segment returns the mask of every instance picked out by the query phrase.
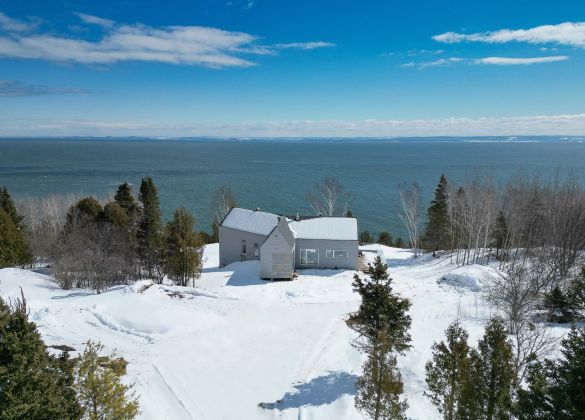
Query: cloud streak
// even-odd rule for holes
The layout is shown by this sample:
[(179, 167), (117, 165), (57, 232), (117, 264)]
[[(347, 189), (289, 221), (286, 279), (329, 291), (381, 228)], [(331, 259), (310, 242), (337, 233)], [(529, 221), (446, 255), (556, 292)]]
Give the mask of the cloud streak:
[(28, 84), (19, 81), (11, 80), (0, 80), (0, 97), (18, 97), (39, 96), (46, 95), (69, 94), (86, 94), (91, 92), (83, 89), (67, 88)]
[(47, 120), (31, 119), (13, 120), (5, 119), (0, 121), (3, 136), (64, 136), (68, 135), (93, 136), (148, 136), (152, 137), (211, 136), (242, 137), (387, 137), (414, 136), (503, 136), (526, 135), (556, 135), (581, 136), (585, 134), (585, 114), (571, 114), (569, 115), (543, 115), (512, 117), (476, 118), (464, 118), (458, 117), (438, 119), (392, 120), (379, 120), (375, 119), (355, 121), (330, 120), (324, 121), (297, 121), (197, 124), (173, 122), (141, 122), (74, 120)]
[(505, 57), (489, 57), (478, 59), (473, 62), (476, 64), (484, 64), (505, 66), (510, 65), (526, 65), (557, 62), (569, 60), (569, 56), (547, 56), (545, 57), (519, 58)]
[(467, 34), (455, 32), (448, 32), (433, 36), (434, 41), (450, 44), (465, 42), (501, 43), (520, 42), (532, 44), (554, 44), (581, 48), (585, 48), (585, 22), (567, 22), (555, 25), (544, 25), (526, 29), (513, 30), (509, 29)]
[(200, 26), (184, 26), (152, 27), (140, 24), (119, 24), (111, 20), (81, 13), (76, 13), (83, 23), (99, 26), (102, 32), (101, 38), (97, 40), (80, 39), (36, 31), (27, 33), (35, 28), (25, 23), (12, 19), (0, 13), (0, 57), (7, 57), (25, 59), (37, 59), (57, 62), (106, 65), (127, 61), (157, 62), (180, 65), (197, 65), (212, 68), (237, 67), (246, 67), (257, 65), (248, 56), (269, 55), (276, 55), (278, 50), (289, 49), (311, 50), (319, 48), (332, 47), (332, 43), (319, 41), (309, 42), (296, 42), (271, 46), (259, 44), (259, 38), (250, 34)]

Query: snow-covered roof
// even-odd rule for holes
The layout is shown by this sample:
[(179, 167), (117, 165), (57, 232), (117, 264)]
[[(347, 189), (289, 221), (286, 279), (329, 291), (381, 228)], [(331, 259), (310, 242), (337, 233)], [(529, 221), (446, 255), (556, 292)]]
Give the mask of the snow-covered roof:
[(239, 208), (233, 208), (228, 214), (223, 221), (222, 226), (252, 233), (264, 235), (269, 235), (270, 233), (278, 223), (278, 216), (270, 213)]
[(357, 221), (355, 218), (343, 217), (317, 217), (315, 218), (297, 221), (293, 220), (289, 220), (289, 226), (295, 237), (301, 239), (345, 240), (358, 240), (358, 232)]

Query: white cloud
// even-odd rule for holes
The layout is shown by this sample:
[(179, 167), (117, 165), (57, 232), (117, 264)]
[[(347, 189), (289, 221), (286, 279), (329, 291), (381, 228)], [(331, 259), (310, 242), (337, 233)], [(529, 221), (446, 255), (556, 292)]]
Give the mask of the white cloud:
[(306, 50), (331, 46), (334, 44), (323, 42), (312, 42), (281, 44), (273, 46), (258, 44), (258, 37), (247, 33), (228, 31), (215, 28), (198, 26), (188, 26), (152, 27), (140, 24), (131, 25), (121, 24), (99, 17), (78, 13), (79, 18), (85, 23), (99, 25), (103, 33), (101, 39), (93, 41), (37, 32), (22, 34), (19, 22), (1, 21), (5, 15), (0, 15), (0, 27), (5, 33), (0, 30), (0, 57), (6, 57), (28, 59), (39, 59), (58, 62), (70, 62), (86, 64), (111, 64), (123, 61), (141, 61), (204, 66), (214, 68), (252, 66), (256, 64), (244, 55), (275, 55), (277, 50), (294, 48)]
[(95, 16), (82, 13), (76, 13), (76, 14), (82, 21), (86, 23), (93, 24), (109, 28), (110, 27), (114, 26), (115, 22), (112, 20), (107, 19)]
[(304, 42), (284, 43), (276, 44), (275, 47), (281, 49), (290, 49), (311, 50), (321, 48), (335, 47), (337, 45), (330, 42), (317, 41), (313, 42)]
[(13, 19), (4, 14), (5, 13), (0, 12), (0, 28), (6, 31), (17, 32), (23, 32), (31, 30), (35, 28), (37, 24), (29, 23)]
[(192, 136), (261, 137), (388, 137), (413, 136), (479, 136), (554, 135), (581, 136), (585, 134), (585, 114), (574, 114), (570, 115), (544, 115), (516, 117), (484, 118), (464, 118), (458, 117), (439, 119), (397, 120), (376, 120), (344, 121), (337, 120), (317, 121), (294, 121), (204, 124), (204, 123), (103, 121), (79, 120), (54, 120), (24, 119), (20, 120), (0, 119), (3, 136), (48, 136), (71, 135), (104, 136), (162, 136), (169, 137)]
[(457, 57), (450, 57), (448, 58), (443, 58), (436, 60), (418, 63), (418, 67), (420, 68), (435, 67), (447, 66), (453, 64), (459, 63), (464, 61), (464, 59)]
[(556, 62), (569, 60), (569, 56), (547, 56), (545, 57), (519, 58), (503, 57), (488, 57), (475, 60), (474, 64), (508, 65), (525, 65)]
[(509, 29), (504, 29), (479, 33), (465, 34), (454, 32), (448, 32), (432, 37), (436, 41), (450, 44), (467, 41), (472, 42), (497, 43), (520, 42), (535, 44), (555, 44), (585, 48), (585, 22), (566, 22), (555, 25), (544, 25), (526, 29), (513, 30)]

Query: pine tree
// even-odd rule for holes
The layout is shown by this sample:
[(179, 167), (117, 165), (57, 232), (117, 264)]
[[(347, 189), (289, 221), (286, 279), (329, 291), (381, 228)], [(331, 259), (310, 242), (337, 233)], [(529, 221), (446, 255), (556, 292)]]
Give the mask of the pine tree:
[(498, 318), (493, 318), (486, 327), (483, 338), (479, 341), (477, 351), (471, 358), (471, 377), (478, 385), (477, 399), (485, 420), (504, 419), (510, 418), (513, 388), (515, 383), (512, 347), (508, 340), (506, 328), (502, 320)]
[(563, 323), (572, 322), (575, 317), (574, 309), (570, 298), (556, 285), (550, 293), (545, 293), (543, 303), (544, 308), (547, 309), (549, 321)]
[(82, 413), (72, 383), (71, 363), (65, 353), (59, 358), (53, 357), (47, 351), (34, 323), (28, 321), (26, 305), (24, 297), (11, 307), (0, 298), (0, 419), (79, 419)]
[(84, 413), (84, 419), (97, 420), (116, 419), (120, 420), (133, 419), (139, 414), (139, 405), (133, 389), (133, 385), (126, 385), (121, 382), (121, 378), (125, 373), (125, 368), (121, 369), (113, 354), (108, 357), (100, 354), (103, 350), (103, 344), (88, 341), (78, 363), (75, 384)]
[(203, 244), (198, 235), (194, 230), (194, 218), (184, 207), (176, 210), (172, 220), (168, 222), (166, 229), (166, 235), (167, 249), (166, 253), (165, 264), (168, 274), (182, 286), (187, 286), (189, 281), (197, 279), (201, 275), (202, 262)]
[(454, 322), (446, 330), (447, 343), (442, 341), (433, 345), (433, 360), (426, 363), (426, 382), (430, 391), (424, 393), (438, 409), (444, 419), (451, 420), (462, 418), (460, 406), (466, 383), (465, 380), (469, 374), (469, 347), (467, 341), (468, 335), (458, 322)]
[(140, 188), (139, 200), (142, 206), (137, 231), (137, 251), (147, 270), (149, 277), (153, 278), (154, 269), (161, 264), (161, 213), (159, 200), (156, 188), (151, 178), (149, 177), (142, 180)]
[(450, 244), (449, 240), (450, 232), (450, 221), (448, 199), (448, 186), (446, 177), (442, 174), (440, 180), (435, 191), (435, 195), (427, 212), (427, 223), (424, 236), (424, 242), (427, 248), (433, 250), (433, 257), (438, 249), (448, 249)]
[(386, 231), (384, 231), (380, 233), (378, 239), (378, 244), (381, 244), (387, 246), (393, 246), (393, 244), (392, 237), (390, 233)]
[(400, 401), (400, 396), (403, 392), (403, 385), (400, 374), (396, 367), (396, 358), (391, 351), (392, 345), (385, 333), (381, 332), (374, 346), (368, 351), (367, 358), (363, 365), (362, 374), (356, 381), (356, 388), (355, 405), (358, 410), (375, 420), (382, 419), (394, 419), (399, 420), (407, 418), (405, 412), (408, 406), (407, 401)]
[(361, 295), (362, 301), (358, 311), (350, 315), (347, 322), (349, 327), (358, 333), (362, 344), (357, 343), (358, 347), (367, 349), (375, 344), (379, 333), (384, 332), (390, 344), (390, 351), (395, 351), (402, 354), (409, 349), (411, 337), (408, 333), (411, 323), (411, 319), (407, 312), (411, 305), (407, 299), (403, 299), (394, 294), (391, 287), (391, 280), (387, 271), (388, 266), (382, 262), (381, 258), (377, 257), (373, 265), (369, 263), (366, 272), (366, 278), (362, 279), (358, 274), (354, 275), (353, 289)]
[(0, 208), (3, 209), (10, 218), (18, 230), (24, 230), (24, 225), (23, 223), (24, 217), (18, 214), (16, 207), (6, 187), (3, 187), (0, 191)]
[(32, 255), (28, 246), (20, 230), (18, 229), (4, 209), (0, 208), (0, 268), (29, 264), (32, 260)]

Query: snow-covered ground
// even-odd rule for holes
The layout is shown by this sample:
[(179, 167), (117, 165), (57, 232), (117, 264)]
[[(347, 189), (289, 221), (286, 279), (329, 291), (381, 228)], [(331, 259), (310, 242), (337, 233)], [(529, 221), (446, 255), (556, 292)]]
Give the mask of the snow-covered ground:
[[(153, 285), (143, 281), (127, 287), (117, 287), (99, 295), (83, 290), (62, 291), (53, 284), (49, 276), (21, 269), (0, 269), (0, 295), (6, 298), (18, 298), (22, 286), (33, 319), (48, 345), (66, 344), (79, 350), (87, 339), (102, 341), (108, 351), (114, 349), (128, 361), (128, 380), (135, 382), (140, 398), (143, 419), (362, 419), (353, 406), (354, 382), (363, 358), (350, 343), (354, 335), (343, 322), (346, 315), (359, 307), (359, 297), (351, 291), (352, 271), (304, 270), (295, 282), (267, 282), (260, 280), (258, 262), (245, 262), (218, 269), (218, 244), (206, 248), (204, 273), (194, 288)], [(388, 262), (395, 290), (412, 301), (412, 348), (399, 362), (410, 407), (407, 414), (416, 419), (438, 418), (437, 412), (425, 396), (424, 365), (430, 357), (433, 341), (441, 340), (447, 325), (458, 317), (469, 332), (472, 342), (479, 339), (491, 308), (481, 299), (481, 288), (485, 277), (493, 268), (480, 266), (455, 267), (446, 259), (434, 259), (428, 255), (414, 260), (410, 251), (374, 245), (362, 249), (369, 260), (380, 254)]]

